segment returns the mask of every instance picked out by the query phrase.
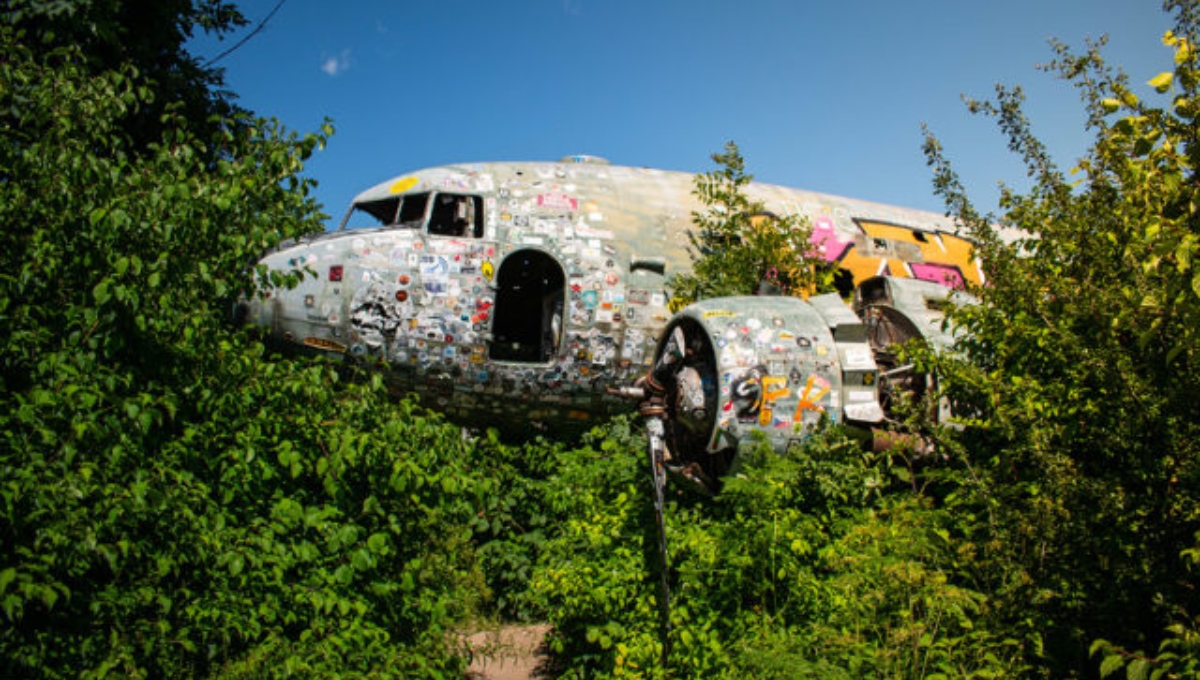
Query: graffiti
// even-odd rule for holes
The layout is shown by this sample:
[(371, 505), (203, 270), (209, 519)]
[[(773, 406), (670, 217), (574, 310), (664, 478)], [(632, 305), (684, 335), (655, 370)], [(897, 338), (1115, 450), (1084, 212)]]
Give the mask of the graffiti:
[(814, 219), (811, 240), (819, 257), (849, 272), (855, 281), (882, 275), (925, 280), (962, 289), (967, 281), (978, 284), (982, 282), (970, 242), (960, 237), (944, 233), (927, 232), (902, 226), (860, 219), (853, 220), (863, 233), (851, 238), (843, 238), (836, 232), (832, 217), (823, 215)]
[(732, 387), (733, 404), (739, 420), (752, 421), (757, 417), (761, 409), (763, 392), (762, 387), (762, 381), (766, 373), (765, 367), (755, 366), (733, 382)]
[(815, 375), (809, 375), (792, 420), (797, 421), (802, 420), (805, 411), (813, 411), (819, 413), (823, 413), (825, 409), (821, 404), (821, 400), (830, 390), (830, 381)]
[(770, 426), (773, 421), (773, 411), (776, 400), (787, 398), (791, 393), (787, 386), (787, 378), (780, 376), (765, 376), (762, 380), (762, 404), (759, 416), (759, 424), (764, 427)]

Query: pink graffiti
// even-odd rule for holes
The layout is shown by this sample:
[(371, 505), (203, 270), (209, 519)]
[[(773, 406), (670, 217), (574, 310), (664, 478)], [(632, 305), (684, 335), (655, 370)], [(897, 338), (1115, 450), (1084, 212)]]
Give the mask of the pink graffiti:
[(816, 246), (816, 255), (830, 263), (840, 261), (852, 245), (852, 240), (840, 241), (835, 233), (833, 219), (828, 216), (821, 216), (814, 219), (810, 242)]
[(965, 289), (965, 279), (957, 266), (932, 263), (919, 264), (910, 262), (910, 267), (914, 278), (940, 284), (957, 289)]

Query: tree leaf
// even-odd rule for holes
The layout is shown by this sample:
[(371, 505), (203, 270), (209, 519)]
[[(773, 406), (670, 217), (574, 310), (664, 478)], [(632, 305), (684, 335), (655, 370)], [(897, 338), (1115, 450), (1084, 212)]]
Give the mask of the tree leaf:
[(1150, 662), (1147, 659), (1139, 658), (1132, 661), (1127, 668), (1126, 672), (1128, 680), (1147, 680), (1151, 666)]
[(1107, 678), (1124, 666), (1124, 661), (1123, 657), (1117, 654), (1113, 654), (1105, 657), (1100, 666), (1100, 674), (1101, 678)]
[(1172, 72), (1163, 72), (1151, 79), (1148, 83), (1151, 86), (1159, 93), (1164, 93), (1170, 86), (1173, 81), (1174, 75)]

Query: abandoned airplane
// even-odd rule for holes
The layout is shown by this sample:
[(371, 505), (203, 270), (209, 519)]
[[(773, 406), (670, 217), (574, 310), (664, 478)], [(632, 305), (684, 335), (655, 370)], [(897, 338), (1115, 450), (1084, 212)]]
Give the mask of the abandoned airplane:
[(948, 340), (940, 324), (942, 306), (967, 282), (980, 283), (983, 274), (949, 219), (932, 213), (756, 183), (746, 193), (776, 215), (802, 215), (811, 222), (814, 251), (857, 286), (851, 307), (836, 293), (809, 298), (745, 297), (704, 300), (672, 314), (666, 289), (667, 277), (690, 267), (687, 245), (692, 212), (702, 208), (692, 194), (692, 174), (616, 166), (594, 157), (574, 156), (555, 162), (498, 162), (434, 167), (390, 179), (359, 194), (338, 230), (282, 245), (262, 261), (273, 270), (310, 272), (294, 289), (277, 288), (243, 301), (243, 315), (292, 348), (377, 362), (395, 390), (418, 393), (423, 403), (465, 426), (580, 431), (599, 419), (634, 408), (628, 397), (658, 394), (666, 427), (666, 444), (678, 465), (697, 463), (708, 477), (721, 475), (739, 444), (758, 431), (781, 447), (804, 436), (821, 418), (873, 427), (884, 421), (888, 386), (906, 380), (908, 389), (924, 378), (907, 375), (887, 348), (915, 336), (940, 344)]

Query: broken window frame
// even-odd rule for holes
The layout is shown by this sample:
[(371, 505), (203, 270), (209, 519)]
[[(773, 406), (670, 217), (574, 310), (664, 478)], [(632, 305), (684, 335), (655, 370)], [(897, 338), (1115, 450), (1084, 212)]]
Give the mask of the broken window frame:
[[(436, 192), (431, 195), (427, 212), (427, 232), (430, 236), (481, 239), (484, 234), (484, 202), (482, 197), (477, 195), (451, 192)], [(455, 207), (450, 215), (444, 215), (441, 206), (444, 198), (454, 199)]]
[[(431, 236), (480, 239), (484, 237), (485, 223), (483, 196), (452, 192), (418, 192), (387, 197), (353, 204), (339, 227), (339, 231), (344, 230), (401, 228), (419, 230)], [(448, 213), (439, 207), (440, 198), (454, 200), (454, 208)]]
[[(362, 201), (353, 204), (339, 227), (339, 231), (348, 230), (394, 228), (421, 229), (427, 221), (431, 193), (426, 192), (404, 194), (368, 201)], [(358, 221), (367, 221), (367, 218), (374, 218), (375, 224), (359, 224)]]

